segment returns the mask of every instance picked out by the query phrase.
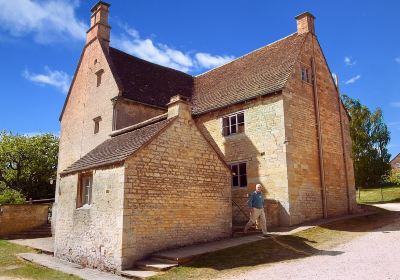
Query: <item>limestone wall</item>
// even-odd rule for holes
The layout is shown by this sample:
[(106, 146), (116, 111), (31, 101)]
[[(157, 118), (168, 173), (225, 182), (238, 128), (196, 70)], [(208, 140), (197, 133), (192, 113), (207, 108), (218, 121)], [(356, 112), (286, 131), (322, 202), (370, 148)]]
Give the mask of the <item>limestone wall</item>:
[[(317, 41), (309, 34), (299, 57), (300, 61), (295, 67), (293, 74), (284, 91), (284, 99), (286, 132), (288, 143), (287, 147), (291, 224), (323, 217), (319, 160), (317, 130), (313, 91), (313, 84), (301, 80), (301, 66), (312, 67), (311, 56), (315, 56), (317, 87), (319, 97), (325, 184), (327, 196), (327, 209), (329, 217), (348, 213), (348, 201), (346, 177), (346, 170), (349, 188), (350, 204), (355, 204), (354, 187), (354, 178), (351, 157), (351, 141), (348, 129), (348, 121), (343, 108), (341, 108), (342, 114), (340, 116), (338, 95), (329, 70), (324, 57)], [(345, 145), (343, 146), (340, 119), (343, 120)], [(343, 155), (343, 147), (346, 152), (346, 167)]]
[(92, 204), (88, 207), (82, 207), (77, 209), (76, 205), (77, 193), (78, 175), (72, 175), (60, 178), (60, 193), (58, 201), (58, 206), (59, 212), (56, 218), (55, 239), (55, 256), (70, 261), (86, 266), (98, 268), (104, 270), (119, 270), (121, 266), (121, 257), (123, 206), (124, 168), (121, 166), (107, 169), (97, 170), (93, 171), (93, 177)]
[(48, 216), (49, 204), (21, 204), (19, 205), (0, 205), (0, 235), (3, 235), (16, 233), (31, 229), (48, 223)]
[[(248, 194), (254, 191), (256, 183), (262, 183), (266, 190), (266, 194), (268, 198), (277, 202), (275, 205), (278, 211), (267, 211), (267, 219), (269, 224), (274, 226), (278, 225), (278, 219), (283, 226), (288, 220), (289, 210), (287, 184), (286, 155), (285, 134), (283, 103), (281, 95), (269, 96), (232, 106), (200, 116), (195, 120), (201, 130), (220, 151), (224, 156), (227, 163), (239, 162), (243, 161), (247, 162), (248, 188), (232, 188), (232, 197), (240, 206), (243, 210), (248, 212), (246, 203)], [(238, 111), (244, 111), (245, 125), (245, 132), (227, 136), (222, 136), (222, 117), (226, 115)], [(237, 224), (246, 222), (247, 218), (235, 207), (233, 207), (234, 212), (233, 221)]]
[(129, 267), (136, 261), (153, 252), (167, 248), (208, 241), (230, 236), (231, 232), (231, 201), (230, 172), (201, 134), (192, 120), (178, 118), (149, 144), (141, 148), (138, 152), (125, 162), (126, 174), (124, 209), (124, 227), (122, 252), (123, 258), (123, 267)]
[(130, 101), (118, 100), (115, 106), (115, 119), (116, 125), (115, 129), (120, 129), (132, 125), (142, 122), (146, 120), (162, 114), (167, 110), (159, 108), (145, 105), (135, 102)]

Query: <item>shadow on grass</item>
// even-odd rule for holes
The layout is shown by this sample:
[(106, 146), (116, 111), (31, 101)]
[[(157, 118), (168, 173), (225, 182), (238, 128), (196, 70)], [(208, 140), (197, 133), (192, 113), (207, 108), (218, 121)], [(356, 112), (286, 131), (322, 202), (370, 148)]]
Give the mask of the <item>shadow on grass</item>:
[(314, 254), (335, 256), (343, 253), (339, 251), (333, 251), (321, 250), (314, 248), (311, 244), (316, 242), (297, 236), (273, 236), (272, 238), (268, 238), (258, 241), (222, 250), (201, 256), (185, 266), (195, 268), (210, 268), (216, 270), (222, 270), (259, 265), (304, 258)]

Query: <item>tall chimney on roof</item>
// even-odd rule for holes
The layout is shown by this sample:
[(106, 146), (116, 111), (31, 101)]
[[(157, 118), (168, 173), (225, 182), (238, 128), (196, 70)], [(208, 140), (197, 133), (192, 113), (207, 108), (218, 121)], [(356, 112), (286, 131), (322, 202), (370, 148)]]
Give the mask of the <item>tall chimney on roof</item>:
[(315, 17), (309, 12), (305, 12), (295, 17), (297, 24), (297, 32), (298, 34), (302, 34), (310, 32), (310, 33), (315, 34), (315, 29), (314, 25)]
[(87, 38), (86, 43), (90, 42), (96, 38), (100, 40), (108, 50), (109, 46), (110, 38), (110, 30), (111, 28), (108, 23), (108, 19), (109, 11), (110, 4), (100, 1), (91, 9), (92, 14), (91, 17), (91, 23), (90, 28), (87, 32)]

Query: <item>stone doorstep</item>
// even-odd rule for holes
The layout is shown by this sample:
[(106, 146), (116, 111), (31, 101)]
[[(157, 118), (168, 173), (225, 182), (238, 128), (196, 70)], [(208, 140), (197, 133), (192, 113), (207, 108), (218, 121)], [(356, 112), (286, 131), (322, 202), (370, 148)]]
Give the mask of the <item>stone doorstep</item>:
[(121, 270), (121, 275), (134, 279), (144, 279), (155, 276), (159, 274), (159, 272), (150, 271), (142, 270), (123, 270), (122, 272)]
[(167, 260), (168, 261), (164, 261), (159, 259), (156, 260), (155, 259), (151, 259), (147, 260), (138, 261), (135, 266), (137, 267), (144, 270), (157, 271), (163, 271), (168, 270), (174, 267), (177, 267), (179, 264), (176, 262), (173, 263)]

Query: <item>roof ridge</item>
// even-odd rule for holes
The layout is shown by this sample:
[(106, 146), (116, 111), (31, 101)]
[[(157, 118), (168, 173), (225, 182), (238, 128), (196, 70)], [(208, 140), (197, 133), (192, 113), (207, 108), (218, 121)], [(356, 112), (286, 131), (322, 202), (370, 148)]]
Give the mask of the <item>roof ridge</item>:
[(167, 119), (167, 113), (165, 113), (152, 118), (151, 118), (136, 124), (117, 130), (110, 133), (110, 136), (113, 137), (129, 132), (142, 128), (147, 126), (161, 121)]
[(258, 51), (259, 51), (272, 45), (288, 38), (295, 35), (299, 35), (295, 32), (293, 33), (275, 41), (263, 46), (258, 48), (230, 61), (223, 64), (214, 68), (210, 69), (205, 72), (202, 73), (192, 77), (196, 78), (199, 77), (215, 70), (225, 66), (229, 64), (239, 60)]

